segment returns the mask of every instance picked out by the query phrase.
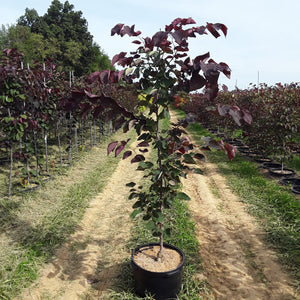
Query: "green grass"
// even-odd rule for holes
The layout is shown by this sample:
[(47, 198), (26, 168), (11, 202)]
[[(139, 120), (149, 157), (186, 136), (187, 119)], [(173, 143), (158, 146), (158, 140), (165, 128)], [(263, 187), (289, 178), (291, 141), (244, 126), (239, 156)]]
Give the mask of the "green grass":
[[(82, 167), (83, 171), (79, 171), (76, 177), (71, 175), (76, 173), (71, 170), (66, 171), (67, 175), (55, 175), (55, 179), (38, 191), (15, 196), (9, 199), (3, 197), (0, 201), (0, 231), (1, 235), (0, 252), (0, 299), (11, 299), (18, 295), (22, 289), (35, 280), (42, 264), (52, 257), (55, 251), (68, 237), (74, 230), (84, 213), (91, 198), (101, 192), (107, 181), (115, 169), (120, 159), (112, 156), (106, 157), (106, 149), (108, 141), (104, 141), (99, 148), (83, 153), (79, 161), (74, 163), (74, 169)], [(85, 172), (84, 168), (87, 159), (94, 159), (95, 163)], [(134, 139), (135, 134), (131, 132), (127, 135)]]
[(294, 156), (293, 158), (286, 162), (287, 167), (295, 170), (300, 173), (300, 154), (297, 155), (299, 156)]
[[(299, 200), (285, 187), (280, 186), (277, 182), (264, 177), (260, 171), (257, 164), (244, 158), (238, 154), (231, 163), (222, 151), (212, 151), (205, 154), (210, 162), (216, 163), (221, 174), (225, 176), (230, 187), (239, 197), (242, 202), (246, 203), (250, 213), (256, 217), (266, 233), (266, 240), (271, 247), (276, 250), (281, 262), (292, 275), (295, 279), (295, 285), (299, 287), (300, 277), (300, 209)], [(196, 142), (199, 142), (202, 135), (207, 135), (207, 132), (198, 124), (190, 124), (187, 129), (192, 135)]]

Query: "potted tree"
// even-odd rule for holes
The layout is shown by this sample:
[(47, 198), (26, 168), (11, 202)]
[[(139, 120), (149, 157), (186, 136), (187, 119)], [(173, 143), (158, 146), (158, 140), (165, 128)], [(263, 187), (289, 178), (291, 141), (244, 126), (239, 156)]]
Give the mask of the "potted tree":
[[(189, 26), (196, 23), (192, 18), (177, 18), (163, 30), (159, 31), (151, 37), (134, 39), (133, 43), (139, 46), (128, 57), (124, 51), (113, 57), (112, 63), (120, 65), (125, 68), (123, 76), (125, 82), (135, 84), (140, 95), (138, 106), (144, 108), (126, 121), (124, 127), (125, 132), (130, 126), (134, 126), (138, 136), (140, 153), (134, 155), (130, 149), (123, 153), (124, 159), (132, 155), (131, 162), (138, 163), (137, 170), (143, 171), (151, 183), (148, 189), (144, 190), (141, 186), (137, 187), (135, 182), (126, 183), (131, 189), (129, 199), (135, 200), (131, 217), (135, 217), (139, 215), (146, 221), (154, 236), (158, 236), (159, 242), (143, 245), (136, 248), (132, 254), (136, 292), (143, 297), (146, 291), (154, 294), (157, 299), (166, 299), (175, 297), (181, 286), (181, 273), (184, 262), (184, 255), (182, 251), (174, 246), (164, 243), (164, 235), (169, 234), (170, 229), (165, 218), (165, 211), (171, 208), (176, 198), (188, 200), (189, 196), (180, 191), (180, 178), (185, 176), (188, 171), (199, 172), (198, 168), (190, 166), (196, 163), (195, 159), (203, 159), (203, 155), (195, 150), (189, 139), (185, 135), (180, 123), (174, 124), (168, 129), (162, 129), (161, 124), (164, 119), (170, 119), (169, 107), (174, 101), (174, 96), (205, 88), (205, 95), (210, 101), (217, 96), (219, 72), (223, 73), (229, 78), (230, 70), (226, 63), (217, 63), (210, 59), (210, 54), (199, 55), (192, 61), (188, 56), (189, 47), (188, 39), (209, 32), (216, 38), (220, 36), (220, 29), (226, 37), (227, 29), (225, 25), (208, 23), (204, 26), (196, 27)], [(112, 35), (128, 36), (139, 37), (141, 32), (123, 24), (117, 24), (111, 31)], [(108, 144), (108, 154), (114, 151), (116, 157), (126, 147), (127, 141), (115, 142)], [(147, 160), (144, 154), (151, 145), (158, 155), (155, 163)], [(224, 149), (232, 159), (234, 155), (233, 148), (228, 145)]]
[[(115, 118), (113, 123), (118, 129), (122, 124), (124, 133), (132, 127), (137, 131), (139, 153), (135, 153), (130, 149), (125, 150), (128, 141), (115, 141), (109, 144), (107, 150), (107, 154), (114, 153), (116, 157), (123, 151), (123, 159), (130, 158), (132, 163), (138, 163), (137, 170), (144, 172), (144, 176), (150, 180), (150, 186), (146, 189), (131, 181), (126, 185), (131, 188), (129, 199), (135, 200), (131, 217), (141, 216), (154, 236), (158, 238), (158, 242), (140, 246), (135, 249), (132, 254), (136, 292), (143, 296), (148, 291), (158, 299), (174, 298), (181, 288), (181, 273), (184, 262), (184, 253), (173, 245), (164, 244), (164, 236), (170, 234), (170, 228), (166, 219), (166, 211), (172, 207), (175, 199), (189, 200), (189, 196), (180, 191), (180, 178), (185, 177), (188, 172), (202, 172), (194, 165), (198, 159), (203, 160), (204, 156), (196, 150), (186, 135), (183, 126), (185, 122), (171, 123), (170, 128), (165, 129), (160, 125), (166, 120), (170, 120), (169, 106), (175, 101), (176, 95), (183, 97), (193, 90), (204, 89), (204, 95), (208, 101), (214, 99), (218, 92), (218, 80), (220, 72), (230, 78), (230, 70), (226, 63), (217, 63), (211, 59), (209, 53), (197, 56), (193, 60), (188, 56), (189, 46), (188, 40), (197, 36), (210, 33), (216, 38), (220, 36), (219, 30), (226, 36), (227, 30), (226, 25), (208, 23), (204, 26), (194, 26), (195, 22), (192, 18), (177, 18), (163, 30), (157, 32), (151, 37), (140, 38), (141, 32), (136, 30), (134, 25), (130, 27), (123, 24), (118, 24), (110, 30), (112, 35), (128, 35), (134, 38), (133, 43), (137, 45), (137, 50), (129, 54), (122, 52), (114, 56), (112, 60), (113, 65), (118, 64), (124, 68), (120, 71), (113, 71), (105, 70), (93, 73), (87, 79), (88, 84), (82, 89), (73, 90), (70, 99), (63, 99), (65, 107), (70, 103), (80, 106), (84, 100), (84, 114), (88, 109), (95, 118), (104, 112), (106, 117)], [(139, 93), (137, 106), (129, 111), (111, 96), (95, 87), (106, 85), (117, 85), (119, 90), (133, 85)], [(208, 138), (205, 140), (206, 145), (225, 151), (231, 160), (235, 154), (235, 148), (228, 144)], [(145, 154), (150, 146), (156, 151), (156, 163), (146, 159)], [(247, 119), (247, 115), (240, 113), (235, 116), (234, 120)], [(145, 264), (144, 258), (152, 263)]]

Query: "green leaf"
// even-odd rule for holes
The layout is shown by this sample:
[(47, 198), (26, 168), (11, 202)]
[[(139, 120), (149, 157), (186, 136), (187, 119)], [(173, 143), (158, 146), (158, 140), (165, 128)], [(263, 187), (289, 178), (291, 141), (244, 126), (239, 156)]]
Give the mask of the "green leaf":
[(131, 200), (137, 197), (138, 195), (138, 194), (134, 192), (130, 194), (128, 198), (130, 200)]
[(151, 220), (145, 224), (145, 228), (149, 230), (151, 230), (155, 228), (156, 226), (156, 224)]
[(193, 168), (193, 173), (198, 174), (204, 175), (202, 174), (204, 174), (203, 170), (199, 169), (200, 168), (195, 168), (194, 170)]
[(183, 162), (189, 164), (194, 164), (196, 163), (192, 156), (189, 154), (185, 154), (183, 155), (184, 159)]
[(164, 232), (166, 236), (170, 236), (171, 232), (171, 230), (169, 226), (167, 229), (166, 227)]
[(180, 200), (184, 200), (188, 201), (192, 199), (186, 194), (182, 192), (178, 192), (176, 198)]
[(148, 220), (152, 217), (149, 215), (144, 215), (143, 218), (143, 220), (147, 221)]
[(155, 216), (156, 221), (161, 223), (164, 219), (164, 217), (162, 213), (160, 212), (158, 212), (156, 218)]
[(146, 162), (142, 161), (144, 162), (140, 162), (138, 167), (137, 170), (142, 170), (151, 169), (149, 168), (153, 167), (153, 163), (148, 161)]
[(152, 92), (153, 88), (154, 87), (150, 87), (148, 88), (143, 92), (148, 95)]
[(143, 204), (142, 201), (137, 201), (133, 204), (132, 208), (136, 209), (137, 208), (141, 208)]
[(134, 219), (132, 218), (134, 218), (142, 212), (141, 209), (136, 209), (130, 214), (130, 218)]

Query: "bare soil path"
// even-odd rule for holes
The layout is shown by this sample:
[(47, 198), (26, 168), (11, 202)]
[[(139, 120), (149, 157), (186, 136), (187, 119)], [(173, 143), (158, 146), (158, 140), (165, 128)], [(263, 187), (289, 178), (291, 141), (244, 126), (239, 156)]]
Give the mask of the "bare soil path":
[(200, 245), (200, 252), (206, 276), (216, 299), (264, 299), (277, 300), (298, 299), (294, 288), (290, 285), (291, 279), (285, 274), (280, 265), (276, 261), (276, 255), (269, 249), (265, 245), (262, 238), (264, 234), (256, 223), (255, 219), (246, 212), (245, 207), (231, 191), (227, 186), (224, 178), (218, 174), (216, 165), (206, 162), (203, 166), (206, 175), (190, 174), (184, 182), (184, 190), (193, 200), (188, 204), (195, 221), (197, 234)]
[[(129, 216), (132, 204), (128, 199), (129, 190), (124, 184), (131, 181), (138, 182), (142, 176), (142, 172), (135, 172), (136, 164), (131, 164), (129, 159), (120, 161), (115, 171), (102, 193), (101, 193), (91, 200), (90, 205), (86, 212), (75, 233), (71, 235), (69, 241), (60, 248), (52, 262), (46, 265), (41, 272), (38, 280), (19, 297), (19, 299), (37, 300), (46, 299), (68, 299), (72, 300), (81, 299), (86, 299), (86, 295), (90, 293), (91, 285), (97, 285), (97, 299), (101, 299), (101, 295), (115, 284), (113, 283), (119, 275), (119, 268), (124, 263), (124, 259), (129, 256), (128, 252), (125, 247), (130, 237), (131, 222)], [(130, 149), (135, 149), (133, 145)]]

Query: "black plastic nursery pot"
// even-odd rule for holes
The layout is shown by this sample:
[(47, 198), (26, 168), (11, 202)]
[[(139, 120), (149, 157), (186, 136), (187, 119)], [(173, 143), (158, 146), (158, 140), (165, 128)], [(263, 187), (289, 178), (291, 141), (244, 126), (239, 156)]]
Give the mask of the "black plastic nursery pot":
[(283, 166), (279, 163), (271, 162), (265, 162), (261, 164), (261, 167), (265, 169), (281, 168)]
[(280, 168), (271, 168), (269, 169), (269, 173), (274, 176), (281, 177), (286, 177), (293, 176), (295, 175), (295, 171), (291, 169), (283, 168), (283, 170), (280, 166)]
[(300, 185), (292, 185), (291, 189), (293, 193), (298, 194), (300, 194)]
[(300, 187), (300, 178), (284, 178), (279, 181), (279, 182), (284, 185), (299, 185)]
[(262, 157), (254, 157), (254, 160), (258, 163), (268, 163), (272, 162), (272, 159), (271, 158), (260, 156)]
[(183, 266), (185, 262), (185, 256), (183, 252), (178, 248), (172, 245), (164, 244), (164, 247), (177, 251), (181, 256), (182, 260), (179, 266), (175, 269), (169, 271), (163, 272), (154, 272), (144, 269), (137, 264), (134, 260), (134, 256), (140, 249), (149, 247), (158, 246), (160, 243), (151, 243), (142, 245), (134, 249), (131, 256), (131, 261), (133, 268), (133, 272), (135, 284), (135, 290), (136, 294), (142, 297), (149, 293), (157, 300), (175, 299), (181, 288)]
[(249, 147), (247, 146), (237, 146), (237, 149), (240, 153), (247, 154), (249, 153)]

